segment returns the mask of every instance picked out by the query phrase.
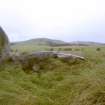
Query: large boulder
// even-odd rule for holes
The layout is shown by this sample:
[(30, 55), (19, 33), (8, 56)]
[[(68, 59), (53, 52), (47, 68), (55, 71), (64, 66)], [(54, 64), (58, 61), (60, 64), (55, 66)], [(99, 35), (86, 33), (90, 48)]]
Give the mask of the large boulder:
[(0, 63), (9, 57), (10, 49), (9, 43), (10, 45), (9, 40), (6, 34), (2, 28), (0, 26)]
[(72, 54), (65, 53), (61, 52), (53, 51), (37, 51), (39, 52), (35, 52), (29, 55), (33, 57), (42, 58), (42, 59), (45, 58), (51, 57), (54, 58), (59, 58), (68, 60), (77, 59), (84, 60), (86, 59), (82, 56), (80, 56)]
[[(46, 66), (46, 65), (50, 65), (51, 69), (54, 65), (51, 64), (55, 61), (50, 59), (50, 58), (54, 58), (60, 60), (64, 62), (67, 62), (68, 64), (72, 64), (80, 62), (81, 60), (85, 60), (85, 59), (84, 57), (70, 54), (64, 53), (53, 51), (37, 51), (39, 52), (34, 52), (30, 54), (24, 54), (17, 56), (16, 61), (18, 60), (19, 61), (21, 65), (23, 70), (25, 71), (30, 70), (36, 72), (40, 72), (40, 70), (45, 68)], [(48, 69), (48, 66), (47, 67), (46, 69)]]

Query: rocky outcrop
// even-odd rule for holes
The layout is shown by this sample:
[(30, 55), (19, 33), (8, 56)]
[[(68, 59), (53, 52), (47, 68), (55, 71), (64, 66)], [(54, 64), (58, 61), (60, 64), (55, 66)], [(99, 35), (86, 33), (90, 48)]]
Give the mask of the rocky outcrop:
[(30, 54), (25, 54), (18, 56), (19, 58), (18, 59), (22, 66), (23, 70), (31, 70), (37, 72), (39, 72), (41, 68), (42, 70), (44, 66), (45, 68), (45, 65), (51, 65), (52, 64), (52, 60), (51, 62), (50, 58), (54, 58), (68, 63), (70, 64), (71, 63), (77, 63), (78, 60), (79, 62), (85, 60), (85, 58), (84, 57), (70, 54), (55, 52), (57, 51), (40, 51), (38, 52), (34, 52)]
[(6, 34), (2, 28), (0, 26), (0, 63), (9, 57), (10, 50), (9, 41), (9, 40)]
[(66, 59), (70, 60), (75, 59), (85, 60), (86, 59), (82, 56), (75, 55), (71, 54), (63, 53), (57, 53), (57, 57), (59, 58)]
[(45, 58), (50, 57), (55, 58), (59, 58), (72, 60), (72, 58), (75, 59), (85, 60), (86, 59), (82, 56), (75, 55), (61, 52), (53, 51), (38, 51), (40, 52), (35, 52), (30, 54), (29, 56), (41, 58)]

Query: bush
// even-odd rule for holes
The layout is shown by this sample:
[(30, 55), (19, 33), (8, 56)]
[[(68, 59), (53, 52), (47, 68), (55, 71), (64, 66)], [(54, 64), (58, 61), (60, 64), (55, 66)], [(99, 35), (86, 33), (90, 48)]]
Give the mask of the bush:
[(96, 51), (101, 51), (101, 48), (97, 48)]
[(62, 51), (62, 48), (58, 48), (58, 51)]
[(78, 48), (76, 48), (75, 51), (80, 51), (80, 49)]
[(52, 48), (50, 48), (49, 51), (54, 51), (54, 49)]
[(72, 48), (65, 48), (64, 51), (72, 51)]

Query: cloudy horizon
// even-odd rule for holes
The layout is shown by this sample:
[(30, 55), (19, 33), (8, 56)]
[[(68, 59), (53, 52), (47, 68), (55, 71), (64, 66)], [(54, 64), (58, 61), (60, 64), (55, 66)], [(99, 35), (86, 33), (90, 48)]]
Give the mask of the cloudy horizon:
[(88, 41), (101, 42), (105, 42), (105, 5), (104, 7), (105, 1), (103, 0), (0, 0), (0, 26), (4, 29), (8, 36), (11, 42), (12, 41), (21, 41), (36, 38), (48, 38), (66, 41)]

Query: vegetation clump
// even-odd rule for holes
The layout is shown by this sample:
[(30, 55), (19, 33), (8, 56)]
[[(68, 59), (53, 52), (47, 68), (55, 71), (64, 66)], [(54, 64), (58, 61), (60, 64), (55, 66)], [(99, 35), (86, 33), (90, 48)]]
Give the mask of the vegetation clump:
[(96, 48), (96, 51), (101, 51), (101, 48)]

